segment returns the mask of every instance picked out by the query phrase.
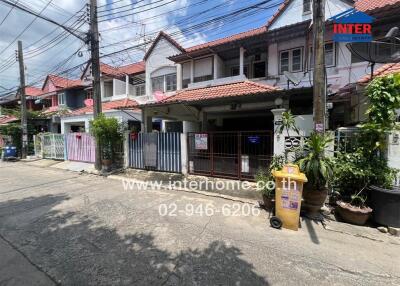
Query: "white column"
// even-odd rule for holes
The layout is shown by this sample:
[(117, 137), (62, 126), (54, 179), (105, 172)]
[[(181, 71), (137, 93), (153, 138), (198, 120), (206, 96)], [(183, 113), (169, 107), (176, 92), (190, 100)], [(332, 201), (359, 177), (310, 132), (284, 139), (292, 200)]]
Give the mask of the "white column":
[(273, 113), (274, 117), (274, 155), (283, 155), (285, 151), (284, 144), (285, 146), (285, 136), (276, 131), (280, 125), (282, 121), (282, 115), (286, 110), (282, 108), (278, 108), (280, 109), (272, 109), (271, 112)]
[(113, 95), (111, 96), (115, 96), (116, 94), (116, 79), (113, 79), (112, 83), (113, 81)]
[(123, 143), (124, 151), (124, 168), (128, 168), (129, 166), (129, 148), (130, 132), (128, 131), (124, 133), (124, 145)]
[(182, 85), (183, 71), (182, 64), (177, 64), (177, 90), (181, 90), (182, 89)]
[(90, 124), (89, 119), (85, 119), (85, 132), (88, 133), (90, 132)]
[(191, 63), (190, 68), (190, 82), (193, 83), (194, 83), (194, 60), (192, 59), (190, 63)]
[(127, 74), (125, 77), (125, 81), (126, 87), (125, 85), (126, 91), (126, 96), (130, 95), (129, 94), (129, 77)]
[(214, 80), (218, 78), (218, 71), (219, 73), (218, 66), (218, 56), (219, 55), (215, 54), (213, 60), (213, 74), (214, 72), (213, 78)]
[(240, 47), (240, 75), (244, 75), (244, 57), (245, 49), (242, 47)]
[(102, 78), (100, 81), (100, 87), (101, 99), (105, 98), (104, 97), (104, 91), (105, 93), (104, 88), (104, 81)]
[(188, 159), (187, 140), (187, 135), (186, 133), (182, 133), (181, 136), (181, 170), (182, 174), (187, 175), (188, 173)]

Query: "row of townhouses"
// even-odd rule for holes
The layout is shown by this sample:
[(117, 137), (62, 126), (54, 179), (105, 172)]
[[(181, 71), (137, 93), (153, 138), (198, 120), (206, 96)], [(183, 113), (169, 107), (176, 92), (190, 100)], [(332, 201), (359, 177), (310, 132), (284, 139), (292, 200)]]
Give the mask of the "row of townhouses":
[[(264, 136), (272, 139), (267, 143), (268, 155), (279, 153), (284, 144), (274, 133), (275, 125), (280, 119), (284, 110), (292, 110), (302, 135), (307, 136), (313, 128), (312, 102), (313, 70), (312, 0), (286, 0), (272, 17), (261, 27), (224, 38), (185, 48), (166, 33), (160, 32), (140, 62), (117, 67), (101, 63), (101, 92), (103, 112), (108, 116), (112, 116), (127, 124), (132, 131), (151, 132), (155, 131), (188, 133), (193, 132), (247, 132), (255, 135), (246, 143), (257, 142)], [(327, 75), (328, 110), (327, 123), (331, 130), (341, 126), (352, 126), (365, 119), (366, 100), (362, 91), (370, 80), (370, 63), (352, 54), (343, 42), (333, 42), (333, 25), (330, 18), (353, 7), (374, 17), (372, 33), (374, 39), (382, 38), (393, 26), (400, 26), (400, 1), (396, 0), (327, 0), (325, 6), (326, 31), (325, 36), (325, 59)], [(91, 68), (89, 64), (84, 70), (80, 79), (73, 80), (53, 75), (48, 76), (41, 88), (27, 87), (28, 107), (35, 110), (42, 109), (52, 123), (42, 126), (43, 130), (62, 133), (88, 131), (93, 112)], [(400, 71), (400, 63), (375, 64), (374, 76)], [(236, 146), (241, 142), (232, 143), (232, 138), (222, 135), (214, 153), (218, 154), (218, 148), (227, 148), (224, 140)], [(243, 145), (238, 152), (244, 152)]]

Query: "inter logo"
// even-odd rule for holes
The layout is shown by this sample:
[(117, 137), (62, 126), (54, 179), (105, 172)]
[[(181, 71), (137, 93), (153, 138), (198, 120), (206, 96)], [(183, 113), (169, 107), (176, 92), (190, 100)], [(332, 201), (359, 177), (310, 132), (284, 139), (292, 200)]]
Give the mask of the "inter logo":
[(333, 21), (334, 24), (333, 29), (334, 33), (333, 40), (336, 42), (368, 42), (372, 41), (372, 23), (374, 20), (374, 18), (362, 12), (358, 11), (354, 9), (349, 9), (329, 19)]

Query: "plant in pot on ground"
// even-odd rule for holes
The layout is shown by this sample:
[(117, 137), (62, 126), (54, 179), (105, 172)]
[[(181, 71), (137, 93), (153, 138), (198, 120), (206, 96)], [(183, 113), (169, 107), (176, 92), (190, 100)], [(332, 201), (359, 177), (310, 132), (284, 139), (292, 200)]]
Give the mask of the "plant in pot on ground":
[(115, 158), (115, 151), (122, 142), (123, 140), (123, 127), (121, 123), (119, 123), (117, 119), (111, 117), (109, 118), (102, 114), (91, 122), (91, 133), (99, 143), (101, 147), (102, 161), (103, 168), (105, 171), (109, 171), (113, 162)]
[(320, 218), (319, 212), (322, 206), (323, 206), (328, 194), (328, 185), (333, 175), (333, 162), (332, 158), (326, 156), (325, 151), (329, 145), (333, 140), (330, 135), (313, 132), (310, 136), (305, 145), (301, 155), (297, 162), (301, 171), (305, 174), (308, 180), (303, 189), (304, 208), (307, 212), (307, 215), (312, 218)]
[(400, 227), (400, 190), (392, 186), (395, 170), (388, 168), (386, 160), (386, 155), (388, 143), (388, 135), (392, 132), (400, 129), (399, 124), (396, 120), (397, 116), (397, 112), (400, 108), (400, 73), (398, 73), (376, 78), (368, 85), (366, 94), (369, 100), (369, 107), (367, 111), (368, 117), (368, 122), (362, 126), (364, 131), (363, 141), (365, 147), (363, 151), (369, 162), (382, 162), (373, 171), (373, 176), (370, 185), (370, 198), (371, 204), (374, 210), (373, 216), (375, 221), (380, 224), (396, 227)]
[(335, 161), (333, 181), (332, 180), (332, 185), (335, 191), (339, 193), (339, 200), (335, 203), (337, 204), (336, 213), (346, 222), (359, 225), (364, 225), (368, 219), (372, 211), (372, 209), (366, 206), (365, 202), (366, 202), (365, 190), (371, 179), (372, 171), (366, 159), (361, 150), (358, 150), (353, 153), (344, 154), (338, 153)]
[(272, 170), (281, 170), (286, 163), (285, 156), (281, 155), (274, 155), (268, 168), (262, 168), (257, 171), (255, 178), (257, 185), (262, 195), (264, 207), (268, 210), (272, 210), (274, 206), (275, 202), (275, 190), (274, 186), (276, 186), (270, 182), (274, 182), (274, 178), (272, 175)]

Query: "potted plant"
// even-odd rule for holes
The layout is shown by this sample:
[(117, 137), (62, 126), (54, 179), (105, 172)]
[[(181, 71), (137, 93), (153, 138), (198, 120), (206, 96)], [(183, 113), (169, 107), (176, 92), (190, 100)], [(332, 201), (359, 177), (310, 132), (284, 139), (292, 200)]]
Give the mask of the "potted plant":
[(91, 121), (91, 127), (90, 129), (92, 134), (99, 143), (101, 149), (103, 170), (108, 172), (111, 168), (112, 164), (114, 160), (116, 147), (122, 142), (123, 138), (123, 128), (116, 118), (111, 117), (107, 117), (103, 114), (101, 114), (95, 120)]
[(284, 155), (273, 155), (270, 165), (266, 170), (262, 168), (258, 170), (255, 177), (257, 184), (262, 195), (264, 207), (268, 210), (272, 210), (275, 204), (275, 185), (270, 182), (274, 182), (274, 178), (272, 175), (273, 170), (281, 170), (286, 162)]
[(360, 225), (365, 225), (373, 210), (366, 205), (366, 197), (362, 195), (371, 180), (371, 176), (373, 169), (361, 150), (359, 149), (352, 153), (343, 154), (339, 153), (335, 161), (334, 172), (334, 176), (332, 183), (333, 188), (338, 192), (340, 197), (336, 202), (336, 214), (338, 214), (343, 221), (353, 224)]
[(397, 171), (388, 167), (387, 162), (387, 150), (389, 134), (400, 129), (399, 123), (396, 121), (397, 115), (396, 111), (400, 109), (400, 73), (375, 78), (367, 87), (367, 95), (369, 102), (369, 107), (367, 111), (369, 117), (367, 123), (362, 127), (368, 135), (370, 147), (365, 149), (365, 153), (369, 155), (369, 159), (380, 160), (381, 164), (374, 170), (375, 178), (371, 181), (370, 192), (371, 204), (374, 209), (373, 215), (375, 222), (385, 226), (400, 227), (400, 189), (393, 186), (394, 178)]
[[(290, 131), (293, 130), (297, 135), (301, 134), (296, 124), (296, 117), (292, 114), (290, 110), (287, 111), (282, 113), (282, 121), (280, 125), (278, 126), (277, 130), (278, 134), (282, 135), (284, 131), (285, 131), (288, 138), (290, 138)], [(289, 160), (292, 161), (289, 157), (289, 152), (291, 151), (295, 151), (297, 150), (293, 150), (285, 149), (285, 155), (284, 159), (285, 159), (287, 163)]]
[(332, 177), (333, 173), (333, 160), (325, 155), (325, 150), (333, 139), (329, 135), (313, 132), (305, 144), (302, 154), (297, 162), (301, 171), (305, 174), (308, 180), (303, 189), (304, 208), (310, 217), (317, 217), (319, 211), (323, 205), (328, 195), (328, 184)]

